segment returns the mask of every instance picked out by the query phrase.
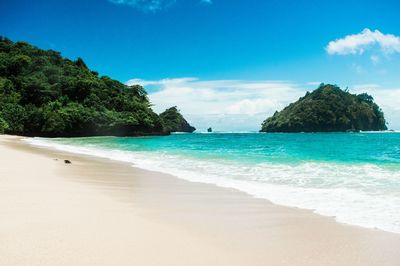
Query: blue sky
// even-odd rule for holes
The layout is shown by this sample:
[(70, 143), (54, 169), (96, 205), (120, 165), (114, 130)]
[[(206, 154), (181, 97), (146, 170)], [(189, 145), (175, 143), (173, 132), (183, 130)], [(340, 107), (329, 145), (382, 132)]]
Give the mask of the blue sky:
[(91, 68), (122, 82), (141, 83), (147, 88), (157, 111), (176, 104), (199, 130), (211, 125), (222, 130), (256, 130), (263, 119), (289, 102), (295, 100), (307, 90), (314, 89), (319, 82), (334, 83), (344, 87), (348, 86), (352, 92), (366, 91), (371, 93), (386, 112), (391, 127), (400, 128), (400, 63), (400, 1), (306, 1), (269, 0), (92, 0), (80, 1), (0, 0), (0, 34), (15, 40), (24, 40), (42, 48), (61, 51), (64, 56), (71, 58), (82, 57)]

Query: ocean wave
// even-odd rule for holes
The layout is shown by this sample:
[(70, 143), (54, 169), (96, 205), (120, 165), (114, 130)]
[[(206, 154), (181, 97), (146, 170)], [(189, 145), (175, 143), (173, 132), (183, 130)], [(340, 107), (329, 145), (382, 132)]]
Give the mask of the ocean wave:
[(330, 162), (304, 162), (297, 164), (269, 163), (258, 163), (253, 165), (225, 160), (209, 160), (162, 152), (130, 151), (100, 147), (96, 145), (78, 145), (65, 144), (46, 139), (35, 138), (26, 140), (30, 144), (69, 152), (95, 156), (131, 163), (136, 167), (154, 171), (164, 172), (189, 181), (213, 184), (221, 187), (237, 189), (258, 198), (266, 199), (281, 205), (308, 209), (322, 215), (333, 217), (339, 222), (370, 228), (376, 228), (391, 232), (400, 233), (400, 172), (391, 170), (377, 165), (364, 163), (360, 164), (342, 164)]
[(382, 131), (360, 131), (360, 133), (374, 134), (385, 133), (400, 133), (400, 131), (398, 130), (386, 130)]
[(260, 134), (260, 132), (256, 131), (214, 131), (210, 132), (206, 131), (198, 131), (200, 132), (195, 131), (194, 134)]

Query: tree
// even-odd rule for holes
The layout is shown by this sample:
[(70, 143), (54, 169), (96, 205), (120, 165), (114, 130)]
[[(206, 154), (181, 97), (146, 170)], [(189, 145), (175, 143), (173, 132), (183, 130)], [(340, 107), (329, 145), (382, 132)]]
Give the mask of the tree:
[(4, 133), (9, 127), (8, 123), (1, 117), (1, 114), (0, 117), (0, 134)]
[(373, 102), (373, 97), (365, 93), (358, 95), (354, 95), (342, 90), (337, 85), (321, 84), (319, 88), (301, 98), (296, 102), (290, 104), (281, 111), (266, 119), (262, 124), (261, 132), (329, 132), (334, 131), (383, 130), (387, 129), (383, 113), (377, 104)]
[(167, 133), (159, 116), (152, 111), (145, 89), (139, 85), (127, 86), (108, 77), (99, 77), (97, 72), (89, 70), (82, 57), (74, 61), (61, 57), (59, 52), (51, 50), (42, 50), (24, 42), (13, 42), (0, 36), (0, 97), (1, 131), (6, 133), (33, 136), (77, 136), (100, 135), (126, 135), (130, 136), (143, 135), (162, 135)]
[(193, 127), (184, 119), (184, 118), (180, 113), (176, 106), (173, 106), (162, 113), (161, 112), (160, 117), (164, 125), (165, 129), (169, 131), (170, 132), (187, 132), (191, 133), (197, 129)]

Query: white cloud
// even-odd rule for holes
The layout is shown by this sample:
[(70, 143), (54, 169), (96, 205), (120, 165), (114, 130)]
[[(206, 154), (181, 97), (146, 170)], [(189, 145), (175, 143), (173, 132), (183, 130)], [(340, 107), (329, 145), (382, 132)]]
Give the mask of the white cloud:
[(380, 61), (380, 57), (375, 55), (371, 55), (373, 56), (370, 56), (371, 61), (375, 64), (378, 64)]
[(152, 85), (177, 85), (193, 81), (197, 81), (199, 79), (192, 77), (187, 77), (183, 78), (164, 79), (158, 80), (150, 80), (136, 79), (138, 78), (131, 79), (126, 82), (127, 85), (133, 85), (138, 84), (143, 86)]
[[(176, 105), (188, 121), (200, 131), (204, 131), (211, 126), (214, 130), (231, 131), (244, 131), (251, 130), (256, 131), (260, 129), (260, 124), (277, 110), (281, 110), (287, 105), (304, 95), (306, 91), (317, 88), (320, 82), (315, 81), (304, 84), (296, 84), (286, 81), (258, 80), (254, 81), (234, 80), (202, 80), (191, 77), (182, 78), (151, 80), (133, 79), (128, 81), (127, 85), (139, 84), (145, 86), (149, 94), (150, 101), (154, 104), (153, 109), (159, 113), (172, 106)], [(373, 96), (377, 104), (383, 109), (390, 128), (395, 129), (400, 129), (400, 88), (385, 88), (377, 84), (371, 83), (350, 86), (351, 93), (361, 93), (366, 92)]]
[[(132, 7), (141, 10), (145, 12), (156, 12), (161, 10), (166, 9), (175, 4), (178, 0), (107, 0), (110, 2), (115, 4), (131, 6)], [(212, 4), (212, 0), (197, 0), (203, 3)]]
[(254, 81), (232, 80), (201, 80), (194, 78), (179, 78), (175, 79), (165, 79), (153, 81), (137, 79), (133, 79), (127, 82), (128, 85), (139, 84), (145, 86), (149, 92), (149, 97), (154, 106), (154, 110), (159, 113), (172, 106), (177, 105), (186, 118), (196, 127), (201, 131), (205, 130), (210, 126), (217, 130), (259, 130), (264, 119), (273, 114), (276, 110), (280, 110), (289, 103), (304, 95), (305, 90), (295, 84), (284, 81)]
[(225, 113), (230, 114), (236, 114), (255, 115), (263, 113), (265, 114), (278, 109), (281, 109), (282, 105), (277, 99), (244, 99), (230, 105), (225, 108)]
[(320, 85), (320, 84), (324, 82), (316, 81), (309, 81), (311, 82), (307, 82), (306, 85), (315, 86), (316, 87)]
[(329, 42), (325, 50), (330, 54), (346, 55), (351, 54), (363, 54), (366, 50), (371, 49), (375, 47), (386, 55), (394, 53), (400, 53), (400, 37), (396, 36), (392, 34), (384, 34), (378, 30), (372, 31), (367, 28), (360, 33), (346, 36), (337, 40)]
[(167, 8), (176, 3), (176, 0), (108, 0), (112, 3), (122, 5), (127, 5), (137, 9), (139, 9), (146, 12), (154, 12)]
[(357, 74), (361, 74), (365, 73), (365, 71), (363, 67), (364, 66), (362, 66), (358, 64), (354, 63), (352, 66), (352, 68)]

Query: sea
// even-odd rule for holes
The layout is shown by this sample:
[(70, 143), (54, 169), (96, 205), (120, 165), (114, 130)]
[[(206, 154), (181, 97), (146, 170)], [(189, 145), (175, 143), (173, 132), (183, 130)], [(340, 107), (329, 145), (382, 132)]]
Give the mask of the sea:
[(135, 167), (171, 174), (179, 178), (194, 182), (213, 184), (217, 186), (236, 189), (254, 197), (268, 200), (276, 204), (307, 209), (324, 216), (334, 217), (338, 222), (397, 233), (400, 233), (400, 133), (396, 132), (326, 133), (269, 133), (247, 132), (216, 132), (212, 133), (175, 134), (161, 137), (97, 137), (75, 138), (32, 138), (26, 139), (30, 144), (76, 153), (96, 156), (130, 163)]

